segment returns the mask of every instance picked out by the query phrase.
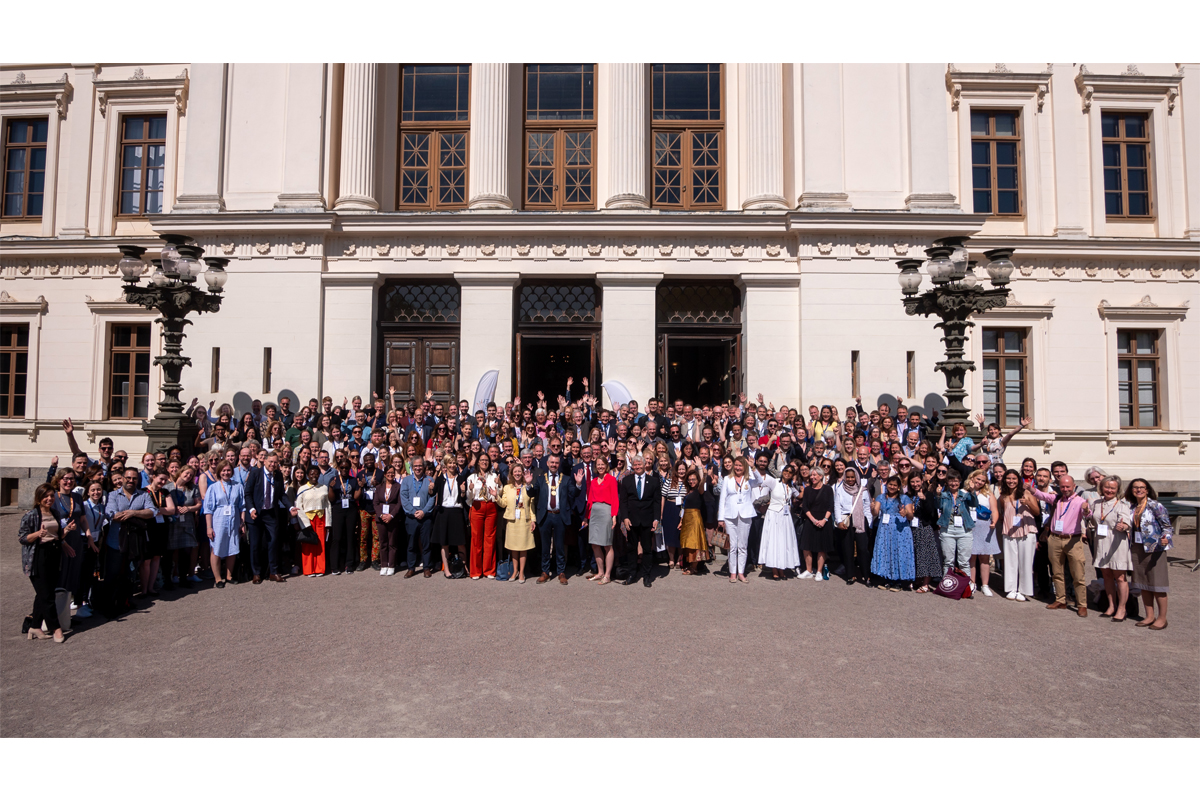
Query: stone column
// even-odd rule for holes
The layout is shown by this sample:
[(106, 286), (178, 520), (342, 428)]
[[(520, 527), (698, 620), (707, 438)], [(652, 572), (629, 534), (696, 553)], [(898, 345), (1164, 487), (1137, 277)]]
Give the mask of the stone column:
[(1082, 113), (1079, 95), (1074, 83), (1075, 66), (1067, 63), (1056, 63), (1051, 66), (1053, 72), (1050, 82), (1050, 108), (1053, 115), (1055, 193), (1057, 206), (1055, 236), (1067, 238), (1082, 238), (1088, 235), (1087, 221), (1090, 209), (1089, 172), (1087, 161), (1088, 141), (1087, 116)]
[[(509, 83), (510, 65), (505, 63), (473, 63), (471, 67), (469, 169), (469, 209), (512, 209), (514, 204), (510, 196), (509, 165)], [(502, 374), (500, 388), (505, 387)], [(473, 392), (475, 387), (472, 383), (469, 389)]]
[(287, 94), (284, 142), (282, 189), (275, 204), (276, 210), (325, 210), (325, 203), (322, 193), (325, 100), (327, 91), (327, 65), (319, 63), (294, 63), (287, 66)]
[(607, 150), (610, 197), (605, 201), (605, 208), (615, 209), (648, 208), (646, 163), (647, 132), (648, 128), (646, 86), (647, 80), (646, 63), (615, 63), (607, 65), (606, 76), (609, 114)]
[(181, 187), (171, 209), (176, 212), (217, 212), (223, 210), (223, 178), (226, 108), (228, 80), (228, 65), (223, 63), (211, 64), (196, 63), (189, 66), (186, 148), (184, 154)]
[(951, 122), (945, 82), (946, 65), (934, 63), (911, 63), (907, 65), (910, 180), (911, 192), (905, 202), (908, 210), (961, 210), (950, 182), (950, 150)]
[(803, 64), (801, 67), (803, 186), (799, 201), (800, 209), (851, 208), (844, 185), (844, 163), (842, 107), (841, 68), (840, 64)]
[(461, 288), (460, 301), (461, 326), (460, 333), (459, 396), (472, 401), (480, 379), (490, 370), (498, 370), (499, 376), (494, 398), (499, 406), (512, 398), (514, 384), (513, 365), (513, 290), (520, 278), (519, 273), (472, 273), (463, 272), (453, 274)]
[(656, 395), (656, 288), (663, 277), (662, 273), (602, 273), (596, 273), (596, 280), (603, 292), (602, 347), (602, 374), (605, 380), (621, 381), (643, 408), (647, 399)]
[(378, 210), (379, 205), (375, 195), (376, 183), (375, 166), (378, 65), (373, 63), (346, 63), (344, 67), (339, 195), (335, 204), (335, 211), (365, 211)]
[(783, 141), (783, 86), (782, 63), (752, 63), (744, 65), (745, 129), (743, 152), (744, 199), (742, 205), (743, 210), (786, 209), (788, 205), (784, 195)]
[(777, 405), (799, 406), (800, 400), (801, 353), (800, 348), (800, 275), (796, 273), (750, 273), (739, 276), (745, 291), (744, 308), (743, 351), (746, 395), (752, 398), (761, 393)]
[(1200, 240), (1200, 66), (1193, 64), (1185, 64), (1182, 68), (1184, 75), (1180, 88), (1181, 97), (1176, 100), (1177, 113), (1181, 113), (1183, 118), (1183, 144), (1187, 218), (1184, 235), (1187, 239)]

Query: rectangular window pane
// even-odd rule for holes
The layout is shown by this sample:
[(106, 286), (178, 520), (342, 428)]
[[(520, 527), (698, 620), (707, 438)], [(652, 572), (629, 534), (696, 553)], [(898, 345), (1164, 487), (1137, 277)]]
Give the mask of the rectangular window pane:
[(974, 191), (974, 213), (992, 213), (991, 195), (990, 191)]
[(1126, 166), (1132, 168), (1146, 167), (1146, 145), (1128, 144), (1125, 149), (1126, 161)]
[(1130, 333), (1126, 331), (1119, 331), (1117, 339), (1118, 348), (1118, 352), (1123, 353), (1129, 353), (1132, 338)]
[(150, 333), (151, 335), (150, 325), (135, 325), (136, 337), (136, 346), (140, 348), (148, 348), (150, 345)]
[(527, 64), (527, 120), (570, 120), (593, 119), (594, 83), (594, 66), (590, 64)]
[(990, 168), (985, 166), (975, 166), (972, 171), (973, 183), (973, 188), (978, 189), (991, 189), (991, 179)]
[(1007, 191), (1001, 190), (998, 193), (996, 212), (1000, 214), (1018, 214), (1020, 210), (1018, 194), (1016, 191)]
[(403, 121), (468, 121), (469, 94), (468, 83), (469, 64), (455, 65), (407, 65), (403, 67)]
[(1105, 197), (1105, 203), (1106, 215), (1115, 216), (1123, 215), (1123, 204), (1120, 192), (1106, 192)]
[(1121, 189), (1121, 172), (1119, 168), (1106, 168), (1103, 170), (1104, 180), (1104, 187), (1105, 191), (1119, 192)]
[(1020, 331), (1005, 331), (1003, 337), (1005, 351), (1010, 353), (1021, 352), (1023, 349), (1021, 340), (1022, 336)]
[(1149, 216), (1150, 212), (1149, 195), (1144, 193), (1138, 193), (1130, 192), (1128, 198), (1129, 216)]
[(1015, 136), (1017, 132), (1016, 129), (1016, 113), (997, 113), (994, 118), (995, 122), (995, 135), (1002, 136)]
[(996, 352), (998, 347), (999, 335), (998, 331), (994, 329), (984, 329), (982, 343), (984, 352)]
[(1139, 331), (1136, 335), (1136, 340), (1137, 352), (1144, 354), (1154, 354), (1156, 351), (1156, 333), (1149, 331)]
[(990, 158), (991, 147), (990, 142), (973, 142), (972, 147), (972, 163), (976, 165), (987, 165), (991, 163), (991, 156)]
[(143, 140), (145, 124), (144, 118), (137, 116), (129, 116), (124, 118), (123, 123), (123, 138), (126, 140)]
[(1103, 165), (1106, 167), (1119, 167), (1121, 164), (1120, 151), (1121, 153), (1121, 145), (1114, 143), (1107, 143), (1102, 146), (1103, 158)]
[(1015, 167), (997, 167), (996, 171), (997, 177), (997, 188), (1004, 189), (1011, 189), (1015, 190), (1017, 187), (1017, 171)]
[(13, 144), (19, 144), (26, 143), (30, 141), (29, 137), (31, 126), (30, 120), (13, 120), (9, 122), (8, 131), (8, 143)]
[(985, 112), (972, 111), (971, 116), (971, 131), (972, 135), (980, 135), (984, 136), (989, 135), (989, 115)]
[(1118, 131), (1118, 117), (1114, 114), (1103, 114), (1101, 119), (1102, 135), (1103, 138), (1117, 138), (1119, 134)]
[(1141, 116), (1129, 115), (1124, 118), (1125, 128), (1124, 134), (1126, 138), (1145, 138), (1146, 134), (1146, 129), (1145, 118)]
[(995, 159), (997, 165), (1011, 166), (1017, 164), (1017, 146), (1015, 143), (1003, 142), (997, 142), (995, 146)]
[(34, 120), (31, 126), (32, 135), (30, 141), (36, 143), (40, 142), (42, 143), (47, 142), (48, 130), (48, 119)]

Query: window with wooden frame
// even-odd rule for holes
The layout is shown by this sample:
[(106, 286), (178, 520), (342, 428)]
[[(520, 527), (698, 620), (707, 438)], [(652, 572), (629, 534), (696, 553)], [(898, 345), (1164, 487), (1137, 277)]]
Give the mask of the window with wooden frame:
[(26, 398), (28, 367), (29, 323), (0, 325), (0, 418), (24, 418), (26, 411)]
[(587, 209), (595, 208), (595, 64), (528, 64), (525, 69), (526, 87), (524, 208), (538, 210)]
[(720, 209), (723, 204), (723, 73), (721, 64), (652, 64), (651, 68), (653, 172), (653, 206), (659, 208), (688, 209)]
[(403, 209), (445, 210), (466, 208), (467, 204), (470, 74), (470, 64), (408, 65), (402, 67), (399, 151), (399, 174), (397, 184), (397, 207)]
[(30, 119), (9, 119), (5, 126), (5, 133), (3, 218), (32, 219), (41, 217), (43, 209), (44, 185), (46, 162), (46, 145), (49, 125), (47, 117)]
[(151, 355), (150, 350), (151, 333), (149, 323), (137, 324), (111, 324), (109, 334), (109, 357), (108, 362), (109, 388), (108, 419), (144, 419), (148, 417), (149, 404)]
[(121, 119), (121, 154), (119, 216), (142, 216), (163, 211), (164, 205), (165, 162), (167, 119), (166, 115), (129, 115)]
[(1101, 115), (1105, 210), (1107, 218), (1125, 218), (1144, 219), (1153, 215), (1150, 185), (1150, 146), (1148, 114), (1137, 112), (1106, 112)]
[(995, 423), (1003, 427), (1016, 427), (1026, 415), (1027, 399), (1026, 383), (1028, 372), (1027, 330), (1023, 329), (1008, 329), (984, 328), (982, 332), (983, 342), (983, 414), (987, 423)]
[(1117, 337), (1118, 400), (1119, 406), (1120, 426), (1124, 428), (1145, 429), (1162, 427), (1159, 400), (1160, 373), (1159, 368), (1159, 332), (1154, 330), (1118, 330)]
[(1021, 187), (1021, 161), (1020, 114), (1014, 110), (971, 110), (973, 203), (975, 213), (1006, 217), (1020, 217), (1024, 214)]

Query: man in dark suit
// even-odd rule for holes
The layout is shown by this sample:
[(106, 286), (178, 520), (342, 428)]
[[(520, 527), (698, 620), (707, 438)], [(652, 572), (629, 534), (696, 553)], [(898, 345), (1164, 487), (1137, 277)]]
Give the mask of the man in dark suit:
[(278, 457), (274, 454), (269, 454), (263, 467), (254, 467), (249, 472), (244, 485), (245, 500), (248, 506), (251, 567), (253, 574), (252, 584), (262, 583), (262, 551), (265, 542), (267, 553), (268, 576), (270, 581), (283, 582), (287, 578), (278, 572), (281, 527), (287, 523), (284, 509), (295, 515), (295, 508), (290, 509), (285, 492), (284, 478), (278, 466)]
[(637, 549), (639, 541), (642, 547), (642, 572), (644, 585), (648, 588), (652, 585), (652, 571), (656, 556), (654, 535), (660, 523), (661, 511), (661, 488), (657, 474), (646, 474), (644, 459), (640, 454), (632, 458), (633, 473), (626, 476), (619, 485), (619, 518), (621, 529), (625, 536), (626, 586), (634, 583), (637, 577), (638, 554)]
[(587, 500), (590, 483), (593, 478), (593, 459), (591, 445), (582, 445), (579, 458), (573, 461), (571, 471), (574, 481), (573, 530), (576, 534), (579, 553), (579, 576), (595, 572), (594, 551), (588, 540), (588, 532), (579, 528), (586, 520)]
[(537, 531), (541, 538), (542, 572), (536, 583), (542, 584), (550, 580), (551, 558), (551, 545), (556, 563), (559, 584), (568, 585), (566, 573), (567, 557), (565, 541), (565, 533), (572, 520), (572, 509), (575, 499), (575, 481), (561, 471), (561, 461), (558, 455), (552, 454), (546, 457), (546, 471), (535, 479), (536, 493), (536, 509)]

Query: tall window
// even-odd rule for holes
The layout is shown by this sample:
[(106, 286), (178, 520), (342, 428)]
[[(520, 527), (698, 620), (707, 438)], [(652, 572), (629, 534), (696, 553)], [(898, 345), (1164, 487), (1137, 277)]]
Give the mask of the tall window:
[(3, 216), (7, 218), (36, 218), (42, 216), (48, 121), (43, 119), (10, 119), (5, 127), (5, 163)]
[(121, 175), (119, 213), (123, 216), (139, 216), (163, 212), (163, 200), (165, 169), (166, 131), (166, 116), (139, 116), (124, 116), (122, 123)]
[(0, 324), (0, 417), (13, 418), (24, 418), (26, 411), (27, 371), (28, 365), (29, 324)]
[(1101, 114), (1101, 123), (1106, 217), (1145, 218), (1152, 214), (1150, 194), (1150, 145), (1147, 113), (1109, 112)]
[(688, 209), (721, 208), (723, 200), (722, 179), (723, 129), (722, 98), (722, 64), (654, 64), (651, 69), (652, 103), (653, 164), (654, 174), (653, 201), (654, 207)]
[(1118, 330), (1118, 389), (1121, 428), (1160, 428), (1159, 397), (1159, 347), (1157, 330)]
[(595, 208), (595, 67), (591, 64), (528, 64), (526, 69), (525, 176), (525, 209)]
[(109, 350), (109, 370), (110, 378), (109, 419), (143, 419), (148, 418), (150, 377), (150, 324), (115, 324), (110, 327)]
[(467, 156), (469, 120), (470, 68), (468, 64), (453, 65), (409, 65), (402, 68), (400, 152), (399, 171), (397, 207), (435, 210), (465, 208), (467, 203)]
[(988, 423), (996, 423), (1004, 427), (1015, 427), (1026, 414), (1026, 381), (1028, 356), (1026, 346), (1026, 331), (1022, 329), (998, 329), (984, 328), (983, 333), (983, 373), (984, 417)]
[(971, 111), (973, 197), (974, 212), (1000, 216), (1021, 216), (1023, 212), (1020, 186), (1021, 150), (1019, 116), (1017, 111)]

